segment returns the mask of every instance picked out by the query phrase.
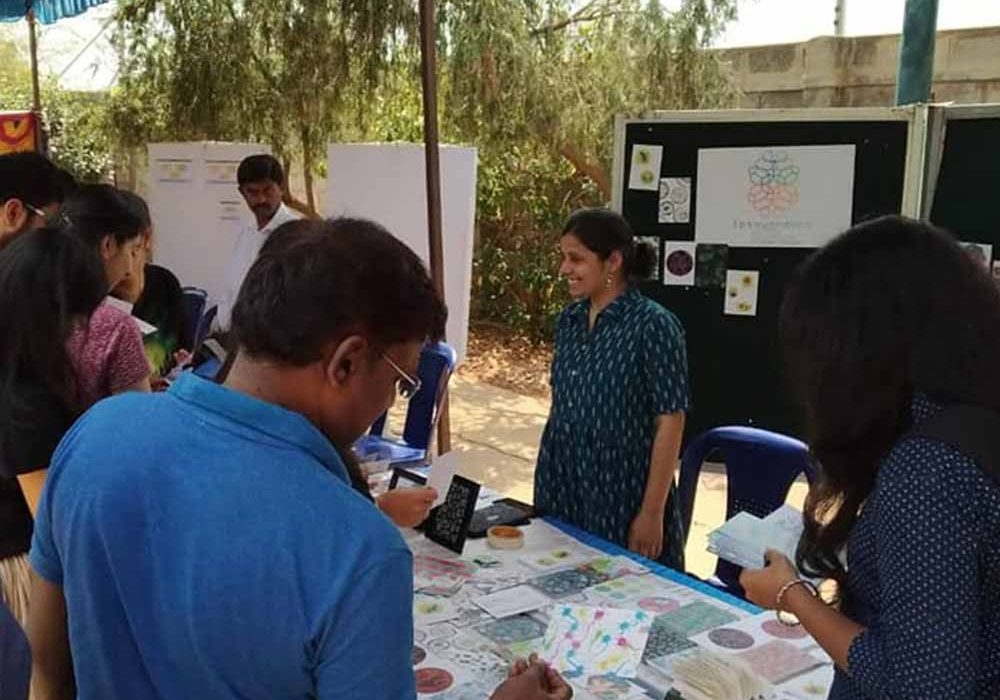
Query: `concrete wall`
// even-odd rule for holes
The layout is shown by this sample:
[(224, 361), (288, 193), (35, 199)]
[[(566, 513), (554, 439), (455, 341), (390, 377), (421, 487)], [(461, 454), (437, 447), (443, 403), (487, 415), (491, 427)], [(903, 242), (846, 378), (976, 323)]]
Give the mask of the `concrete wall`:
[[(718, 51), (723, 60), (731, 66), (735, 81), (742, 93), (740, 106), (750, 108), (773, 108), (847, 106), (890, 106), (894, 100), (899, 44), (899, 35), (866, 37), (820, 37), (804, 43), (728, 49)], [(938, 32), (935, 59), (933, 101), (968, 103), (1000, 102), (1000, 27)]]

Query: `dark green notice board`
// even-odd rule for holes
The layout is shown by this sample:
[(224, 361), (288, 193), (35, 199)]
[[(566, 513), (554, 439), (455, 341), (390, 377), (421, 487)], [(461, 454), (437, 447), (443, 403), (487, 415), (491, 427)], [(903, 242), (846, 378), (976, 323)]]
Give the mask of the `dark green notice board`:
[[(852, 144), (856, 147), (852, 219), (853, 223), (888, 213), (900, 213), (902, 209), (910, 122), (896, 119), (844, 121), (660, 121), (654, 118), (624, 124), (624, 149), (616, 163), (621, 210), (638, 235), (658, 237), (661, 245), (668, 240), (695, 241), (698, 188), (698, 151), (707, 148), (828, 145)], [(783, 379), (777, 339), (778, 312), (784, 289), (796, 267), (812, 252), (806, 248), (729, 248), (727, 266), (731, 269), (757, 270), (761, 273), (756, 317), (724, 316), (724, 290), (693, 287), (667, 287), (657, 282), (645, 284), (642, 290), (677, 315), (686, 330), (693, 405), (688, 422), (688, 437), (719, 425), (750, 425), (795, 435), (801, 434), (801, 425)], [(628, 190), (628, 169), (634, 144), (663, 146), (660, 177), (691, 177), (693, 200), (688, 224), (658, 224), (658, 192)]]

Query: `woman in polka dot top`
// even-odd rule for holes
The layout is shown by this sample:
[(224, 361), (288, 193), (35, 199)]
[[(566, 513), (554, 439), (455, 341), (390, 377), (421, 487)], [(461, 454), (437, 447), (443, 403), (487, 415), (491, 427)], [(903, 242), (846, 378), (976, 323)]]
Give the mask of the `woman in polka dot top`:
[(946, 234), (927, 225), (891, 216), (857, 226), (819, 251), (803, 267), (789, 290), (782, 313), (782, 340), (792, 383), (802, 402), (811, 449), (822, 469), (822, 479), (806, 500), (805, 532), (799, 548), (798, 569), (809, 575), (834, 579), (838, 584), (838, 606), (825, 606), (798, 578), (796, 568), (779, 554), (770, 553), (768, 568), (745, 572), (741, 580), (751, 601), (795, 615), (838, 665), (831, 700), (995, 699), (1000, 698), (1000, 483), (968, 454), (936, 440), (909, 433), (950, 404), (969, 404), (1000, 412), (1000, 293), (985, 269)]

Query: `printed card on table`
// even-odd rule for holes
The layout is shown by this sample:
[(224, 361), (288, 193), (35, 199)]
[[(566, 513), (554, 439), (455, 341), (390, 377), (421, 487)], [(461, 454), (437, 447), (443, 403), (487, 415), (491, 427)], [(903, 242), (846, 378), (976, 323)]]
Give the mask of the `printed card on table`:
[(749, 650), (779, 640), (786, 642), (803, 650), (810, 650), (816, 647), (815, 640), (800, 626), (789, 626), (781, 624), (775, 617), (774, 612), (767, 612), (753, 617), (720, 626), (692, 637), (692, 641), (709, 650), (722, 653), (734, 653)]
[(503, 618), (540, 609), (551, 604), (551, 599), (531, 586), (522, 585), (516, 587), (503, 590), (489, 595), (473, 598), (471, 602), (496, 618)]
[(650, 631), (653, 616), (641, 610), (626, 610), (569, 605), (560, 605), (553, 608), (543, 644), (543, 658), (568, 678), (579, 678), (587, 676), (612, 674), (621, 678), (635, 678)]
[(724, 311), (725, 315), (756, 316), (757, 310), (759, 283), (759, 272), (746, 270), (728, 270), (726, 276)]
[(414, 602), (413, 607), (415, 624), (422, 626), (431, 625), (459, 617), (461, 612), (455, 604), (448, 599), (419, 595), (414, 595)]
[(664, 262), (664, 284), (668, 286), (691, 286), (695, 284), (695, 266), (696, 244), (692, 242), (686, 242), (668, 241), (665, 247)]
[(746, 663), (761, 677), (774, 684), (781, 683), (812, 669), (822, 665), (823, 661), (785, 641), (777, 640), (737, 654), (737, 657)]
[(634, 190), (644, 190), (656, 192), (659, 190), (659, 180), (663, 151), (662, 146), (637, 144), (633, 146), (628, 188)]

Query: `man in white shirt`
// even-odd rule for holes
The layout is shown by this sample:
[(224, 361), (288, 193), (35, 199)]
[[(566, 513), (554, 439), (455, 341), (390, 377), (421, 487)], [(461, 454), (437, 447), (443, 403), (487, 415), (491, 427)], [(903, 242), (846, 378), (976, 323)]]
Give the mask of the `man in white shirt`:
[(242, 229), (238, 236), (227, 272), (225, 289), (218, 306), (217, 325), (220, 330), (228, 331), (232, 309), (246, 275), (256, 259), (259, 251), (270, 233), (283, 224), (301, 218), (298, 214), (283, 204), (282, 199), (285, 181), (282, 166), (273, 156), (265, 154), (251, 155), (243, 160), (237, 169), (237, 179), (240, 192), (255, 217), (255, 223)]

